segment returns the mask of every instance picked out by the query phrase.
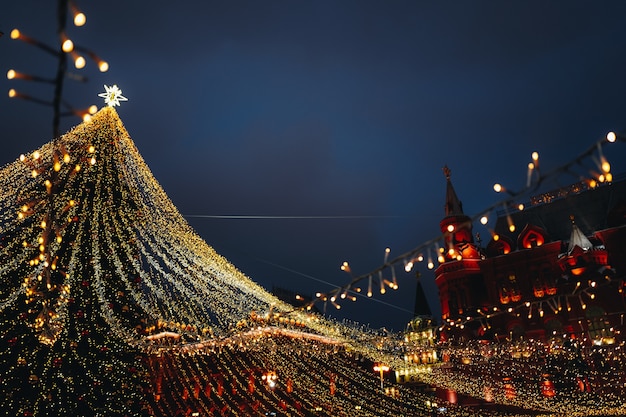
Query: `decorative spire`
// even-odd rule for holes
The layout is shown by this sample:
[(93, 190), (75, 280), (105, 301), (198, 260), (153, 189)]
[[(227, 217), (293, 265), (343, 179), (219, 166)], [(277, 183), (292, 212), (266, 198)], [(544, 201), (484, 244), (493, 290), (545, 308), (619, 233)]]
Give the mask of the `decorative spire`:
[(445, 212), (446, 216), (464, 215), (461, 202), (457, 196), (450, 179), (451, 175), (451, 171), (446, 165), (443, 169), (444, 175), (446, 176), (447, 184), (446, 197), (445, 208)]
[(592, 244), (576, 224), (573, 215), (571, 215), (570, 219), (572, 223), (572, 231), (567, 251), (569, 255), (574, 249), (577, 246), (586, 251), (592, 248)]

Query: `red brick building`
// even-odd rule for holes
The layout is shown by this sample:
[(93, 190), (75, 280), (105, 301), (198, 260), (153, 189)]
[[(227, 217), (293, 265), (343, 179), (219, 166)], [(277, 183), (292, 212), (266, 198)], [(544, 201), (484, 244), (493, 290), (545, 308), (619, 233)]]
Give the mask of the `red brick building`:
[(626, 267), (626, 179), (593, 187), (583, 182), (536, 196), (522, 210), (510, 208), (499, 214), (491, 239), (484, 248), (474, 240), (472, 221), (465, 213), (450, 180), (450, 171), (445, 168), (447, 183), (445, 216), (440, 223), (444, 244), (439, 253), (440, 263), (435, 272), (435, 281), (438, 287), (443, 321), (441, 336), (443, 340), (467, 339), (514, 340), (523, 338), (547, 341), (553, 338), (574, 338), (585, 345), (611, 344), (624, 339), (626, 312), (624, 282)]

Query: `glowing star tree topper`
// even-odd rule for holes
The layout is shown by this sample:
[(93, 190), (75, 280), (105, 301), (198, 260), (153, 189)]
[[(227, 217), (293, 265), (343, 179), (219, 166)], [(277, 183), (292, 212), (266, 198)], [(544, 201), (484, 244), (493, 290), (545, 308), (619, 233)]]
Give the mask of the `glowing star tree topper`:
[(105, 92), (97, 95), (105, 99), (105, 103), (110, 107), (116, 106), (120, 106), (120, 101), (127, 101), (128, 99), (122, 95), (122, 90), (116, 85), (110, 86), (104, 85)]

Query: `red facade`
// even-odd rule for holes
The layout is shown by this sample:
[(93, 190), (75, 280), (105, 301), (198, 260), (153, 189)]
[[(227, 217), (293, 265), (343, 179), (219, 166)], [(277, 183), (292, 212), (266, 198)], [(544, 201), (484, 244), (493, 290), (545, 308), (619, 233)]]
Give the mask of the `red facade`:
[(446, 170), (447, 186), (445, 218), (440, 223), (444, 244), (434, 278), (438, 287), (443, 320), (442, 340), (462, 339), (515, 340), (524, 338), (545, 341), (553, 339), (576, 339), (583, 345), (611, 344), (624, 339), (626, 312), (624, 282), (626, 267), (626, 222), (624, 206), (626, 199), (626, 180), (590, 189), (583, 183), (532, 198), (536, 203), (523, 210), (508, 210), (499, 217), (490, 242), (484, 248), (474, 244), (471, 220), (466, 216), (450, 182), (449, 170)]

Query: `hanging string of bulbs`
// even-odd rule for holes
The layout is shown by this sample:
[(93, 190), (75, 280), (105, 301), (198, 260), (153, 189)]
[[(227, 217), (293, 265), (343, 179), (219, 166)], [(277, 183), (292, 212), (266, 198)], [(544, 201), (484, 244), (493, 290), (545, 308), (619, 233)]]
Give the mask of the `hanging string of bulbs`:
[(68, 116), (75, 116), (88, 120), (98, 109), (95, 104), (83, 109), (76, 109), (69, 105), (63, 98), (63, 91), (64, 81), (66, 77), (83, 82), (87, 80), (84, 76), (69, 73), (67, 68), (69, 56), (77, 70), (84, 69), (87, 63), (86, 56), (95, 62), (100, 72), (107, 72), (110, 65), (89, 49), (75, 44), (67, 33), (67, 17), (71, 14), (74, 26), (81, 27), (86, 24), (86, 16), (76, 5), (73, 0), (57, 0), (57, 32), (59, 47), (53, 47), (29, 36), (15, 27), (10, 33), (10, 38), (21, 41), (36, 47), (57, 58), (57, 70), (54, 78), (49, 78), (32, 75), (11, 69), (7, 70), (7, 80), (21, 80), (51, 84), (55, 87), (52, 100), (46, 100), (28, 95), (11, 88), (8, 93), (9, 98), (18, 98), (33, 102), (53, 108), (53, 137), (59, 137), (59, 126), (61, 117)]
[[(508, 221), (509, 231), (514, 232), (516, 227), (508, 210), (524, 210), (524, 204), (516, 202), (537, 192), (542, 185), (563, 175), (570, 175), (583, 182), (589, 188), (594, 188), (603, 183), (611, 183), (613, 179), (610, 165), (602, 150), (605, 145), (626, 140), (626, 135), (610, 131), (606, 136), (599, 139), (588, 148), (568, 162), (546, 173), (542, 173), (539, 168), (539, 155), (536, 151), (531, 154), (532, 161), (528, 164), (526, 184), (522, 189), (515, 191), (498, 183), (494, 184), (494, 191), (507, 196), (469, 218), (471, 222), (479, 221), (483, 226), (487, 226), (490, 214), (503, 209)], [(439, 263), (445, 262), (445, 248), (439, 244), (445, 239), (443, 234), (424, 242), (411, 250), (389, 260), (390, 248), (385, 248), (384, 261), (380, 266), (367, 273), (354, 276), (348, 262), (343, 263), (339, 269), (350, 274), (350, 281), (327, 292), (317, 292), (314, 299), (304, 307), (309, 311), (317, 303), (329, 303), (337, 309), (341, 309), (340, 300), (357, 301), (356, 294), (363, 293), (366, 282), (366, 297), (373, 297), (375, 286), (381, 295), (386, 294), (387, 288), (395, 290), (399, 288), (396, 270), (400, 265), (406, 273), (411, 272), (416, 264), (426, 262), (426, 266), (430, 271), (436, 267), (435, 260)], [(488, 228), (493, 240), (498, 240), (499, 236), (492, 229)]]

